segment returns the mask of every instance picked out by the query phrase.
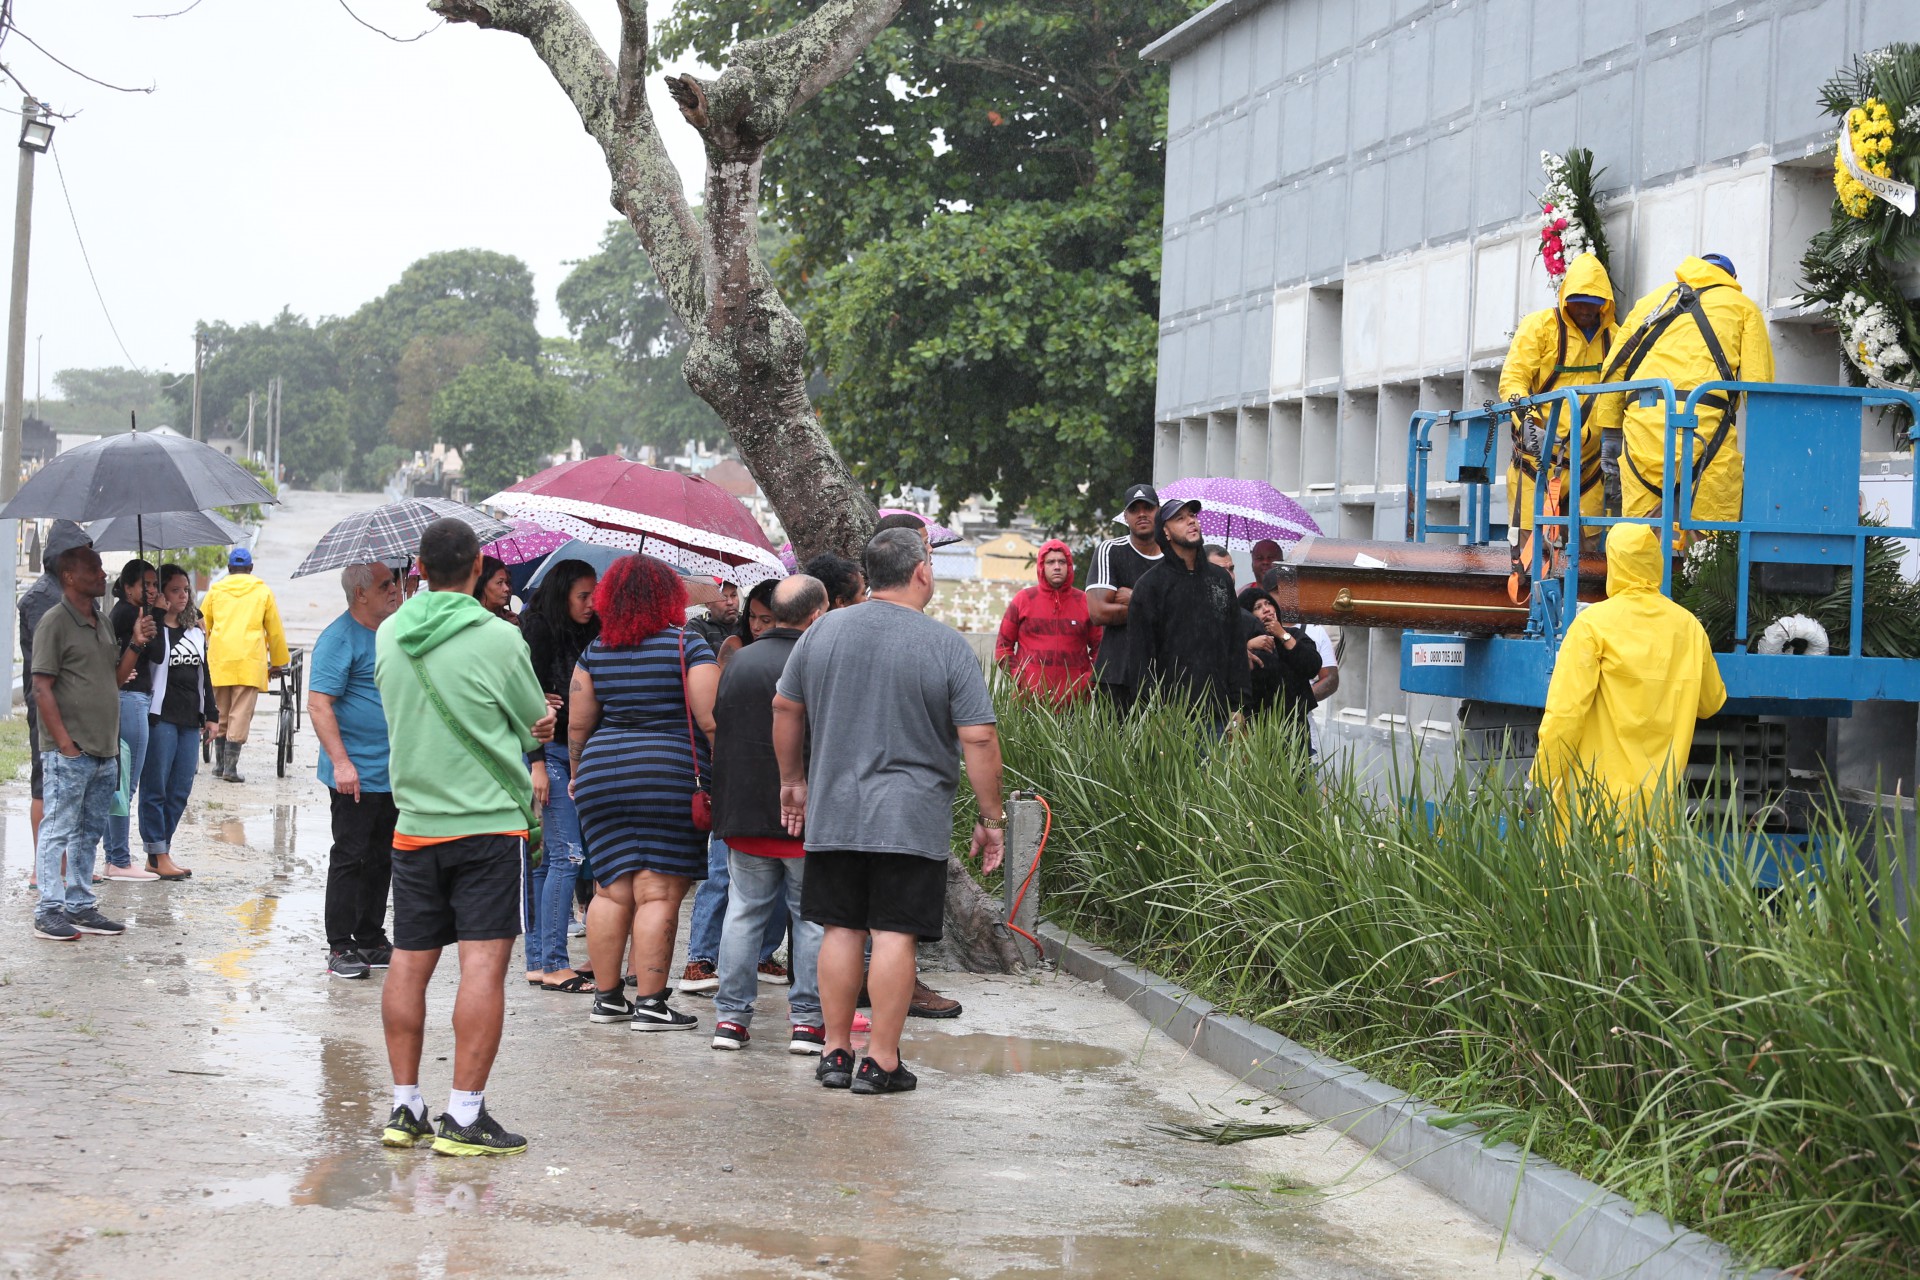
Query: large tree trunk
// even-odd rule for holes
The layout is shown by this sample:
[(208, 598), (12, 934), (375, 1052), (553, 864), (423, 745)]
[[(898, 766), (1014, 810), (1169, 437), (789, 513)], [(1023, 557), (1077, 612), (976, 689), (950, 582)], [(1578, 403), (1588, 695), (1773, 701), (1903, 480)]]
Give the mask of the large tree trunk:
[[(510, 31), (528, 39), (603, 151), (612, 181), (611, 202), (634, 227), (669, 300), (693, 337), (683, 370), (691, 387), (723, 419), (746, 465), (778, 514), (801, 559), (829, 550), (857, 559), (877, 520), (874, 508), (820, 428), (806, 392), (806, 340), (803, 327), (781, 298), (757, 252), (761, 159), (791, 113), (847, 71), (899, 10), (902, 0), (825, 0), (808, 16), (777, 35), (738, 44), (726, 70), (711, 84), (686, 75), (668, 78), (683, 117), (703, 138), (707, 159), (705, 220), (694, 217), (643, 88), (649, 41), (645, 0), (617, 0), (623, 24), (617, 58), (609, 58), (568, 0), (430, 0), (428, 7), (448, 21)], [(955, 953), (967, 967), (1010, 969), (1018, 958), (999, 923), (998, 907), (968, 874), (949, 876), (947, 913)]]

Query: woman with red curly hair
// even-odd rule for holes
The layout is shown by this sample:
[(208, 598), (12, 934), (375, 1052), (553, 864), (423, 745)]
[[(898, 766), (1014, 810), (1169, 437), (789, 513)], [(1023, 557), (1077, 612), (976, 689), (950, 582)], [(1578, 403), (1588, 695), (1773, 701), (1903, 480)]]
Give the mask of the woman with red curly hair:
[[(569, 694), (568, 743), (576, 805), (596, 884), (587, 919), (587, 942), (597, 990), (589, 1018), (596, 1023), (629, 1022), (635, 1031), (692, 1029), (698, 1020), (667, 1006), (668, 974), (682, 900), (692, 883), (707, 876), (708, 836), (692, 824), (692, 802), (697, 780), (706, 780), (719, 667), (706, 640), (685, 625), (686, 589), (673, 569), (649, 555), (629, 555), (615, 562), (597, 584), (593, 604), (602, 628), (575, 668)], [(620, 960), (629, 935), (639, 991), (631, 1003), (623, 997)]]

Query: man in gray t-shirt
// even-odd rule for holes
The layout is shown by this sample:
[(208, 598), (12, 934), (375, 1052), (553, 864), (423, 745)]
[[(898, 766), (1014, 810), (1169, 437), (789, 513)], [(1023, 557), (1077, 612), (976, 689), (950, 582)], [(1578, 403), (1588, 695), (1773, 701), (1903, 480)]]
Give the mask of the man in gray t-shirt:
[[(899, 1037), (913, 992), (915, 944), (941, 937), (952, 814), (962, 756), (984, 820), (974, 830), (971, 851), (990, 873), (1002, 861), (1005, 820), (995, 713), (978, 661), (960, 634), (923, 614), (933, 594), (931, 563), (923, 536), (895, 528), (877, 534), (864, 555), (870, 601), (826, 615), (798, 642), (776, 687), (773, 734), (781, 773), (781, 816), (791, 834), (804, 837), (806, 856), (801, 915), (826, 929), (818, 965), (826, 1048), (817, 1074), (824, 1086), (871, 1094), (911, 1090), (917, 1081), (899, 1060)], [(871, 998), (872, 1033), (868, 1056), (855, 1072), (849, 1037), (870, 934), (873, 960), (865, 981)]]

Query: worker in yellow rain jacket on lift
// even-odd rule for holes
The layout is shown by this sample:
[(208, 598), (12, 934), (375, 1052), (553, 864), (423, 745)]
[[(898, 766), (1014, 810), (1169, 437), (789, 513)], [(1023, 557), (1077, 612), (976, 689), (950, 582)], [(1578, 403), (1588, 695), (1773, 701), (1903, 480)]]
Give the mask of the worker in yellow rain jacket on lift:
[[(1517, 328), (1499, 377), (1498, 394), (1503, 401), (1599, 382), (1617, 330), (1612, 287), (1604, 268), (1591, 252), (1574, 257), (1562, 281), (1557, 306), (1525, 315)], [(1513, 454), (1508, 473), (1509, 524), (1516, 529), (1532, 528), (1533, 490), (1538, 470), (1539, 432), (1529, 441), (1516, 423)], [(1581, 509), (1587, 515), (1601, 514), (1600, 432), (1583, 419)], [(1565, 449), (1569, 428), (1563, 405), (1557, 403), (1535, 415), (1553, 420), (1560, 446)], [(1566, 471), (1561, 468), (1562, 494), (1568, 490)]]
[[(1604, 378), (1610, 382), (1663, 377), (1672, 383), (1681, 398), (1703, 383), (1718, 380), (1772, 382), (1775, 362), (1763, 312), (1740, 288), (1732, 263), (1722, 254), (1684, 259), (1675, 271), (1676, 280), (1643, 296), (1623, 323)], [(1594, 424), (1609, 434), (1603, 442), (1603, 467), (1607, 468), (1608, 513), (1642, 517), (1661, 514), (1666, 416), (1664, 398), (1642, 405), (1636, 393), (1617, 393), (1597, 398)], [(1737, 522), (1742, 514), (1743, 462), (1736, 436), (1737, 398), (1714, 392), (1698, 401), (1693, 450), (1693, 519)], [(1675, 435), (1674, 465), (1682, 462), (1685, 440)]]
[[(1582, 253), (1572, 260), (1561, 282), (1557, 306), (1527, 314), (1518, 326), (1501, 371), (1497, 392), (1502, 400), (1529, 397), (1560, 389), (1599, 382), (1617, 330), (1613, 290), (1604, 267), (1593, 253)], [(1534, 490), (1540, 474), (1540, 453), (1545, 441), (1545, 423), (1555, 432), (1557, 458), (1564, 459), (1570, 443), (1570, 422), (1563, 402), (1513, 415), (1511, 459), (1507, 479), (1509, 527), (1526, 532), (1533, 528)], [(1589, 421), (1589, 406), (1583, 403), (1579, 504), (1582, 515), (1597, 516), (1602, 513), (1601, 431)], [(1570, 477), (1565, 463), (1551, 468), (1545, 512), (1555, 516), (1569, 510)], [(1521, 538), (1515, 540), (1516, 571), (1532, 562)]]
[(1662, 556), (1658, 533), (1644, 524), (1612, 526), (1606, 541), (1608, 599), (1582, 609), (1569, 627), (1556, 658), (1539, 729), (1532, 782), (1551, 794), (1562, 817), (1624, 834), (1660, 813), (1681, 787), (1697, 720), (1715, 714), (1728, 696), (1703, 626), (1689, 611), (1661, 594)]

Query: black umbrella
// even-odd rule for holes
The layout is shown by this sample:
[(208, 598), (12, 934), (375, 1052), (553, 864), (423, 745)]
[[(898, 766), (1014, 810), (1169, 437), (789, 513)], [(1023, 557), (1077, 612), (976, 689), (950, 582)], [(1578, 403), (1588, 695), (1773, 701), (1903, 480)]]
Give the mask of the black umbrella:
[(34, 473), (0, 512), (0, 519), (61, 517), (83, 522), (114, 517), (203, 510), (215, 507), (278, 502), (277, 498), (240, 464), (208, 445), (177, 434), (127, 432), (105, 437), (59, 454)]
[(234, 544), (247, 536), (244, 528), (213, 513), (196, 511), (153, 513), (130, 517), (124, 516), (95, 522), (88, 530), (96, 550), (183, 549)]

